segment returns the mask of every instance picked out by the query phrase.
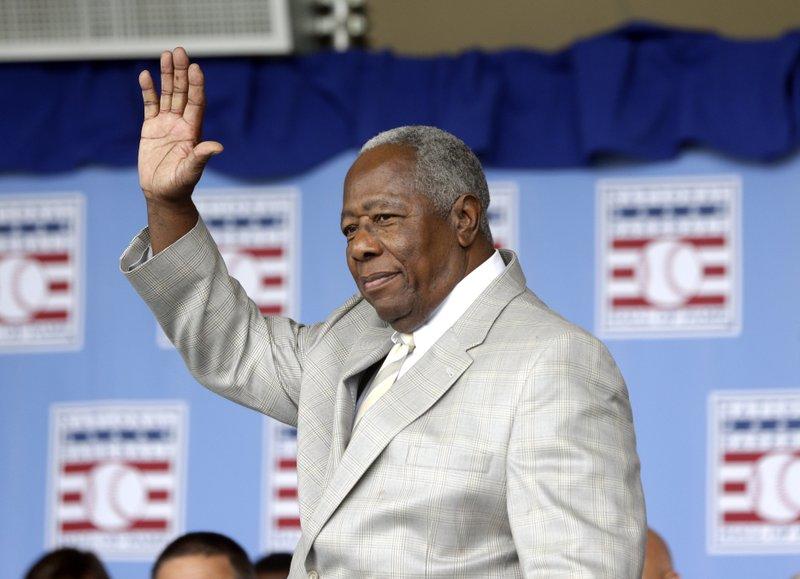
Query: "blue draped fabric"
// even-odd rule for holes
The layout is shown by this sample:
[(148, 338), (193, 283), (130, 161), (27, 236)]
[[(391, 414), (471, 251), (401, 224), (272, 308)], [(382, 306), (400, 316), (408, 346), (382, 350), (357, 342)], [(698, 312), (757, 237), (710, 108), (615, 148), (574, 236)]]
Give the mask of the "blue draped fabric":
[[(514, 168), (575, 167), (609, 155), (645, 160), (671, 159), (685, 144), (700, 145), (743, 160), (766, 161), (788, 154), (798, 145), (800, 33), (768, 41), (732, 41), (709, 34), (636, 25), (580, 42), (555, 55), (521, 49), (496, 53), (470, 52), (454, 57), (410, 58), (384, 53), (327, 53), (288, 58), (201, 59), (206, 74), (208, 94), (205, 137), (221, 141), (227, 150), (212, 161), (214, 169), (239, 177), (264, 178), (300, 173), (342, 151), (356, 147), (381, 130), (403, 124), (434, 124), (461, 136), (489, 166)], [(43, 172), (66, 171), (85, 165), (127, 166), (135, 164), (142, 105), (137, 82), (138, 71), (146, 66), (156, 73), (156, 61), (109, 61), (99, 62), (0, 64), (0, 143), (0, 172)]]

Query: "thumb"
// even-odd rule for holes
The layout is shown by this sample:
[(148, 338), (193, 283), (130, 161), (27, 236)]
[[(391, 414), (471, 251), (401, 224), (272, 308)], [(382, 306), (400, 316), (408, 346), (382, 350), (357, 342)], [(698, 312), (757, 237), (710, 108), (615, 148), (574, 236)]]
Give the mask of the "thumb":
[(211, 157), (220, 153), (224, 150), (223, 146), (218, 142), (214, 141), (205, 141), (196, 145), (185, 160), (185, 170), (191, 175), (198, 179), (208, 161)]
[(224, 150), (224, 148), (221, 143), (214, 141), (205, 141), (196, 145), (193, 150), (193, 155), (197, 161), (201, 162), (204, 165), (211, 157), (220, 153)]

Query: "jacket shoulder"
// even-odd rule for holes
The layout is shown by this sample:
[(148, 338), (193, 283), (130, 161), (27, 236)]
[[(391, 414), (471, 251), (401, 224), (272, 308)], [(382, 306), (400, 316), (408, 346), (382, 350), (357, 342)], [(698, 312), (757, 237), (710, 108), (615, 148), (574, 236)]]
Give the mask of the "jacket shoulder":
[(565, 318), (550, 308), (528, 288), (510, 301), (498, 317), (487, 337), (494, 339), (507, 339), (533, 351), (537, 351), (541, 348), (546, 347), (556, 340), (576, 340), (587, 343), (587, 345), (605, 350), (605, 347), (600, 340), (583, 328)]

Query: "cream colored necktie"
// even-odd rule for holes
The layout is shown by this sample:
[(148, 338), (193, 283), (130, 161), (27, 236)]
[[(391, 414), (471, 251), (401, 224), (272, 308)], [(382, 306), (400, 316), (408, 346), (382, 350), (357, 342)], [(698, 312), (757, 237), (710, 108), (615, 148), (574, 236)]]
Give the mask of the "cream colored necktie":
[(396, 380), (401, 367), (406, 358), (414, 349), (413, 335), (409, 334), (399, 334), (400, 339), (392, 348), (386, 357), (381, 367), (373, 379), (369, 388), (357, 411), (354, 422), (353, 431), (362, 417), (367, 411), (381, 396), (387, 392)]

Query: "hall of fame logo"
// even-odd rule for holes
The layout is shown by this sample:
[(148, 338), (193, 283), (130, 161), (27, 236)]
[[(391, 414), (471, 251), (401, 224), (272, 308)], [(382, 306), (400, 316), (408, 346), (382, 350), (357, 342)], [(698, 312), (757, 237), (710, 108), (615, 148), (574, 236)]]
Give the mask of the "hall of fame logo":
[[(298, 262), (300, 252), (299, 225), (299, 196), (296, 190), (289, 188), (259, 188), (261, 189), (199, 190), (195, 202), (205, 223), (217, 244), (231, 276), (238, 280), (247, 294), (257, 305), (262, 315), (298, 316), (299, 271)], [(172, 348), (171, 343), (159, 328), (157, 341), (161, 347)]]
[(734, 335), (739, 333), (741, 313), (740, 298), (739, 204), (741, 185), (737, 177), (716, 178), (676, 178), (603, 180), (598, 183), (597, 298), (597, 332), (606, 337), (689, 337)]
[(505, 248), (518, 251), (518, 225), (519, 221), (518, 202), (518, 188), (515, 182), (489, 182), (490, 194), (490, 204), (488, 212), (488, 219), (496, 248)]
[(743, 553), (800, 553), (800, 390), (789, 391), (717, 392), (711, 394), (709, 405), (708, 552), (724, 554)]
[(51, 434), (48, 537), (49, 547), (73, 546), (94, 551), (105, 560), (152, 560), (171, 539), (183, 532), (183, 509), (186, 433), (186, 407), (180, 403), (126, 403), (55, 404), (51, 411)]
[(82, 301), (84, 201), (80, 194), (53, 194), (6, 197), (0, 197), (0, 352), (77, 349), (82, 346)]
[(300, 537), (300, 521), (298, 497), (297, 460), (297, 436), (296, 429), (269, 418), (264, 418), (264, 447), (263, 464), (264, 496), (262, 523), (262, 550), (267, 553), (282, 552), (293, 552)]

